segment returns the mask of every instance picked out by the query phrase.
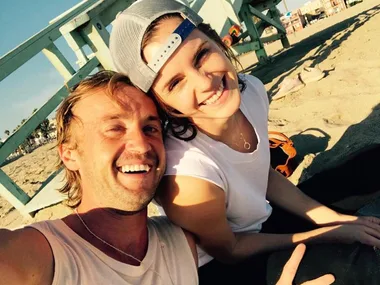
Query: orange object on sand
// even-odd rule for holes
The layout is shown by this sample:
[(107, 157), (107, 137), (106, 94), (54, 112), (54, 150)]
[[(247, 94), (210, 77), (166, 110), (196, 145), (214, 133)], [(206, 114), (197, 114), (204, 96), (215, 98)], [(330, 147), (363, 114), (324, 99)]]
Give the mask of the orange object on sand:
[(289, 177), (293, 173), (295, 166), (291, 161), (295, 157), (297, 153), (293, 143), (287, 136), (279, 132), (271, 131), (267, 134), (269, 134), (269, 140), (271, 155), (271, 166), (286, 177)]

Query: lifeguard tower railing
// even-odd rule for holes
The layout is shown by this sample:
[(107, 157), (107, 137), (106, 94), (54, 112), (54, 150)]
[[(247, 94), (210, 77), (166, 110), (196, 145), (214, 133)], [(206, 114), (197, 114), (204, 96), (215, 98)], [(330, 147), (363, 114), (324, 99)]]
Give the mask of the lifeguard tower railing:
[[(36, 128), (45, 119), (52, 113), (69, 93), (69, 89), (78, 83), (97, 68), (104, 69), (113, 69), (108, 47), (109, 41), (109, 33), (106, 28), (112, 23), (118, 13), (131, 5), (135, 0), (87, 0), (80, 3), (53, 20), (47, 27), (11, 51), (0, 58), (0, 82), (36, 55), (41, 52), (45, 55), (64, 79), (65, 84), (16, 131), (9, 137), (0, 148), (0, 166), (15, 151)], [(249, 40), (235, 46), (238, 54), (254, 50), (260, 62), (265, 62), (267, 58), (263, 44), (265, 41), (281, 39), (286, 46), (287, 41), (284, 28), (280, 25), (279, 14), (276, 5), (282, 0), (258, 0), (254, 1), (240, 0), (178, 0), (192, 6), (207, 22), (214, 26), (220, 35), (226, 32), (231, 25), (244, 23), (247, 28), (245, 36), (249, 36)], [(5, 172), (0, 169), (0, 194), (24, 215), (29, 215), (40, 209), (59, 202), (65, 199), (57, 190), (63, 182), (62, 172), (54, 172), (43, 184), (33, 197), (28, 196)], [(64, 56), (55, 43), (62, 36), (76, 55), (79, 68), (75, 69)], [(267, 26), (273, 26), (278, 30), (278, 34), (269, 39), (261, 39), (260, 35)], [(86, 54), (85, 46), (89, 47), (91, 52)], [(262, 14), (264, 10), (268, 10), (267, 14)], [(254, 21), (253, 16), (257, 17)]]
[[(259, 63), (264, 64), (268, 62), (268, 57), (263, 44), (279, 40), (281, 40), (283, 47), (289, 47), (289, 43), (285, 29), (282, 25), (280, 18), (281, 14), (276, 6), (283, 0), (188, 0), (192, 9), (202, 16), (205, 21), (211, 24), (221, 37), (227, 35), (231, 26), (235, 24), (244, 28), (242, 33), (239, 37), (239, 42), (231, 46), (232, 50), (238, 55), (252, 51), (255, 51)], [(271, 33), (265, 36), (263, 33), (269, 26), (275, 28), (276, 33)]]

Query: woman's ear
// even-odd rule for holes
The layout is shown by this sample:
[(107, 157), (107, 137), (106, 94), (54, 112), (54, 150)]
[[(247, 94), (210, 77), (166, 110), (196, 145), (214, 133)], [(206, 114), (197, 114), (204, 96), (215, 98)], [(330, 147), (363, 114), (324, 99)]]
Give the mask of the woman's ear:
[(62, 144), (58, 146), (58, 151), (60, 158), (65, 165), (69, 170), (75, 171), (79, 170), (78, 151), (67, 144)]

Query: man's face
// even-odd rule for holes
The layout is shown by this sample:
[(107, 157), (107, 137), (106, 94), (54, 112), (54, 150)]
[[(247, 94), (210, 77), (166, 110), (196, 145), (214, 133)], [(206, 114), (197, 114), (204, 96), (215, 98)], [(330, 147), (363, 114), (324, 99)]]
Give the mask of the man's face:
[(73, 109), (73, 113), (80, 119), (73, 124), (72, 134), (77, 146), (73, 153), (81, 178), (83, 192), (82, 203), (90, 203), (92, 207), (112, 208), (124, 211), (135, 212), (144, 209), (154, 196), (158, 184), (165, 170), (165, 152), (162, 137), (162, 131), (156, 108), (152, 100), (139, 90), (133, 87), (122, 84), (115, 94), (121, 104), (107, 96), (104, 90), (94, 92), (84, 97)]

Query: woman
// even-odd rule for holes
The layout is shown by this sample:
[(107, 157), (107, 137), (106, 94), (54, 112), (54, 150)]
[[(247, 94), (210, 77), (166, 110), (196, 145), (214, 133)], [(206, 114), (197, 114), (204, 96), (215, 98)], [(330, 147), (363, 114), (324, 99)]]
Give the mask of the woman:
[[(341, 214), (321, 204), (307, 196), (280, 174), (270, 167), (270, 160), (267, 123), (269, 104), (263, 84), (255, 77), (237, 73), (233, 64), (233, 56), (213, 30), (192, 10), (174, 0), (143, 0), (135, 3), (116, 19), (111, 36), (110, 48), (116, 69), (130, 77), (133, 83), (153, 96), (160, 106), (167, 124), (168, 134), (166, 140), (167, 168), (157, 200), (173, 222), (195, 234), (198, 240), (201, 283), (240, 283), (240, 279), (250, 278), (260, 284), (264, 282), (265, 276), (253, 276), (252, 271), (265, 273), (265, 261), (269, 252), (293, 246), (299, 243), (326, 243), (330, 242), (349, 243), (357, 242), (380, 247), (380, 220), (373, 217), (358, 217)], [(276, 225), (266, 226), (272, 211), (271, 203), (312, 223), (316, 226), (311, 230), (299, 229), (299, 233), (285, 234), (276, 233)], [(236, 266), (225, 266), (236, 261), (245, 261)]]

